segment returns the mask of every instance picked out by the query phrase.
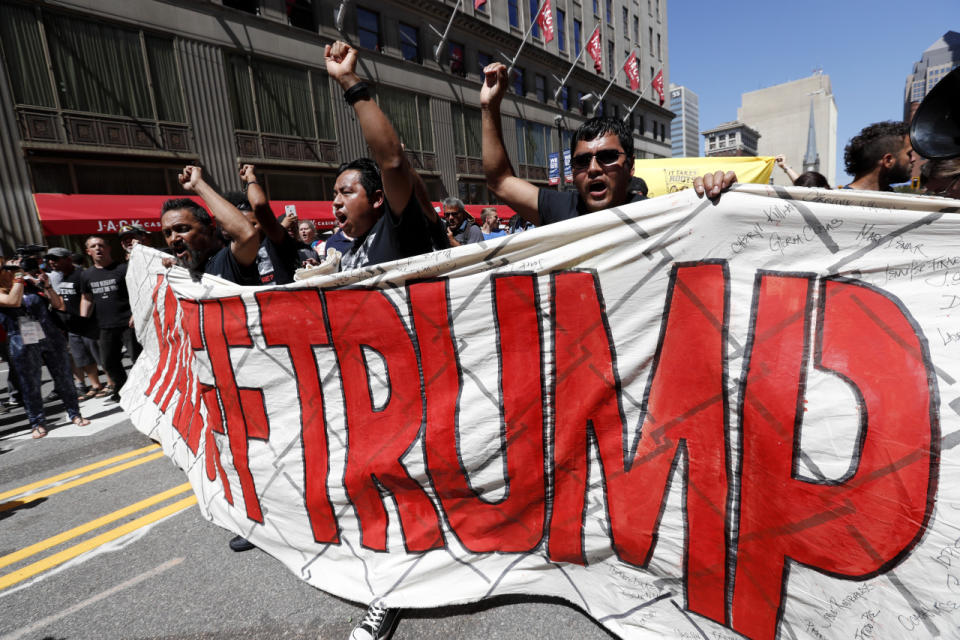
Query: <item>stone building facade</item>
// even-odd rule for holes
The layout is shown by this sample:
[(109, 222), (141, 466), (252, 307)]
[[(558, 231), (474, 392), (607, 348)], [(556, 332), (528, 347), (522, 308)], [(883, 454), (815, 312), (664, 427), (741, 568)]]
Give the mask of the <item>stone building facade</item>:
[[(256, 164), (271, 200), (330, 200), (337, 165), (368, 152), (356, 121), (324, 69), (323, 46), (341, 37), (361, 49), (359, 73), (376, 85), (376, 98), (393, 122), (433, 199), (456, 194), (469, 203), (492, 203), (481, 173), (479, 90), (483, 65), (516, 52), (537, 9), (537, 0), (488, 0), (480, 6), (444, 0), (137, 0), (0, 0), (0, 221), (5, 253), (13, 242), (41, 241), (33, 193), (165, 195), (182, 194), (175, 175), (185, 163), (199, 163), (221, 190), (237, 189), (236, 166), (246, 162)], [(638, 52), (641, 84), (648, 83), (661, 67), (668, 81), (666, 0), (552, 0), (557, 35), (548, 43), (537, 28), (518, 57), (511, 96), (504, 102), (504, 135), (517, 174), (546, 186), (548, 157), (590, 113), (593, 102), (583, 96), (603, 94), (613, 71), (618, 73), (599, 110), (632, 123), (638, 158), (669, 157), (671, 111), (646, 98), (627, 116), (635, 97), (621, 68), (630, 51)], [(605, 67), (598, 73), (585, 53), (555, 99), (558, 85), (598, 24), (601, 28)], [(451, 22), (446, 41), (437, 35)]]

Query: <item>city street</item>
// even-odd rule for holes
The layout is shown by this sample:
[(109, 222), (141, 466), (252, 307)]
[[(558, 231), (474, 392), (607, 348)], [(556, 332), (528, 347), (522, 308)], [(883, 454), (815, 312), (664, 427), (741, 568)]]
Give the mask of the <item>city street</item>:
[[(69, 424), (58, 400), (46, 403), (50, 435), (40, 440), (31, 439), (21, 407), (0, 415), (0, 639), (212, 638), (345, 638), (364, 612), (364, 607), (323, 593), (297, 578), (272, 557), (258, 550), (235, 554), (226, 545), (233, 534), (202, 519), (185, 477), (148, 438), (136, 431), (118, 406), (96, 398), (80, 405), (93, 424), (83, 429)], [(525, 598), (502, 598), (475, 605), (405, 612), (393, 638), (609, 638), (613, 637), (575, 608), (554, 600)], [(6, 379), (6, 363), (0, 364), (0, 382)], [(53, 385), (46, 381), (42, 392), (49, 393)]]

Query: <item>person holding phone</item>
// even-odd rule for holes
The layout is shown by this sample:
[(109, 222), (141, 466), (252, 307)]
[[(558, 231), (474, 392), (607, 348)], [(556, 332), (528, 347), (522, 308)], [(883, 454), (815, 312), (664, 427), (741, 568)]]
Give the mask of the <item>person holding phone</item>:
[(50, 284), (48, 276), (38, 268), (24, 271), (20, 258), (5, 263), (0, 271), (0, 321), (8, 335), (10, 356), (14, 362), (23, 401), (34, 439), (47, 436), (46, 419), (41, 392), (41, 366), (45, 362), (53, 379), (56, 393), (65, 406), (70, 419), (76, 426), (87, 426), (91, 422), (81, 416), (69, 362), (66, 357), (67, 345), (62, 333), (53, 323), (49, 307), (59, 310), (64, 308), (63, 301)]

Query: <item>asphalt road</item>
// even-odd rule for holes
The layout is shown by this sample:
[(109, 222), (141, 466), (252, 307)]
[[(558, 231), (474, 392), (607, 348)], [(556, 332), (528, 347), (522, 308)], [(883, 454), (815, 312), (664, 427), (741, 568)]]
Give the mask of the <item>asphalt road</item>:
[[(83, 412), (94, 424), (82, 429), (69, 424), (59, 403), (47, 403), (51, 434), (40, 440), (31, 440), (22, 408), (0, 415), (0, 640), (148, 638), (181, 639), (273, 638), (294, 639), (346, 638), (366, 609), (313, 588), (259, 549), (237, 554), (226, 546), (233, 534), (201, 518), (185, 477), (150, 440), (135, 430), (118, 406), (97, 398), (81, 404)], [(606, 640), (613, 637), (574, 607), (553, 599), (500, 598), (468, 606), (406, 611), (393, 637), (399, 639), (595, 638)], [(0, 380), (5, 381), (6, 366), (0, 367)]]

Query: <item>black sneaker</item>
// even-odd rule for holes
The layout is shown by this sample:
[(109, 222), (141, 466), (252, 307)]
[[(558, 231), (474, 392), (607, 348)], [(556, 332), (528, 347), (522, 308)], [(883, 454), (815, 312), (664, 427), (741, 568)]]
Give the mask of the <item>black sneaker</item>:
[(229, 542), (229, 547), (235, 552), (241, 552), (250, 550), (255, 548), (255, 545), (239, 535), (232, 538)]
[(369, 606), (365, 615), (358, 625), (353, 628), (348, 640), (385, 640), (391, 636), (398, 622), (401, 609), (395, 608), (387, 608), (378, 602)]

